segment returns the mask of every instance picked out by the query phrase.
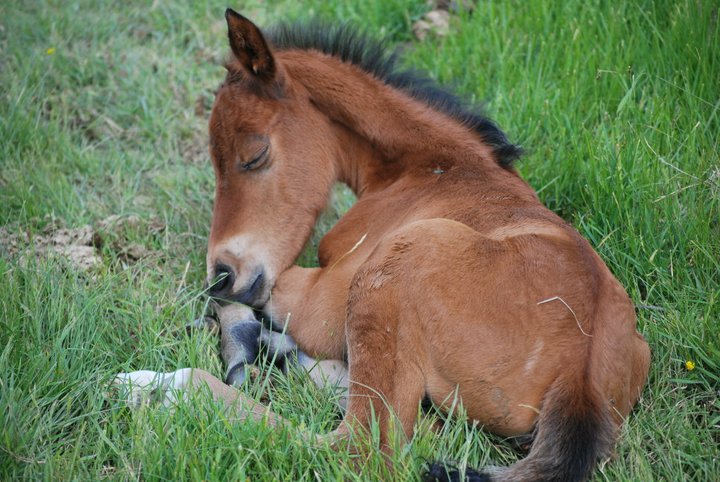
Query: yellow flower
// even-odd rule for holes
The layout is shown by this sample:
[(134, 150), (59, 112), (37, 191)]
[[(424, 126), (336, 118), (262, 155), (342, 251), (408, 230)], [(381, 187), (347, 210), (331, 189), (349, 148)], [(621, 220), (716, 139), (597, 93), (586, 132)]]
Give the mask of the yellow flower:
[(692, 360), (687, 360), (685, 363), (685, 368), (689, 371), (691, 371), (695, 369), (696, 365)]
[(50, 47), (52, 48), (48, 48), (46, 52), (47, 55), (52, 55), (54, 54), (56, 49), (55, 47)]

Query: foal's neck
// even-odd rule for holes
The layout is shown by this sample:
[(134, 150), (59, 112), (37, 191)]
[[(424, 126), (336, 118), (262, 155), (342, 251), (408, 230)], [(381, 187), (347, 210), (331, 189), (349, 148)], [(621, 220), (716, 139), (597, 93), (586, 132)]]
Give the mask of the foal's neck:
[(330, 56), (316, 52), (291, 50), (282, 53), (283, 62), (290, 77), (308, 91), (314, 105), (338, 125), (339, 154), (338, 159), (340, 180), (347, 182), (357, 194), (379, 189), (403, 175), (430, 176), (435, 172), (471, 164), (474, 170), (502, 170), (494, 160), (491, 148), (481, 142), (476, 134), (451, 117), (432, 108), (352, 65)]

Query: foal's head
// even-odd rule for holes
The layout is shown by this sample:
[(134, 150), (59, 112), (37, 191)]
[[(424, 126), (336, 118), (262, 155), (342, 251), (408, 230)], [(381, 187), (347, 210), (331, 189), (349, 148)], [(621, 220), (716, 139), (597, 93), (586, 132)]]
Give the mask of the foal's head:
[(336, 176), (333, 160), (337, 148), (332, 145), (332, 127), (329, 120), (313, 107), (306, 92), (289, 78), (280, 60), (275, 58), (258, 28), (245, 18), (228, 8), (226, 15), (230, 45), (233, 55), (227, 66), (229, 74), (217, 94), (209, 125), (211, 153), (216, 179), (216, 191), (207, 258), (208, 279), (211, 283), (210, 295), (259, 307), (265, 304), (278, 275), (292, 263), (301, 251), (311, 232), (318, 215), (325, 206), (330, 188)]

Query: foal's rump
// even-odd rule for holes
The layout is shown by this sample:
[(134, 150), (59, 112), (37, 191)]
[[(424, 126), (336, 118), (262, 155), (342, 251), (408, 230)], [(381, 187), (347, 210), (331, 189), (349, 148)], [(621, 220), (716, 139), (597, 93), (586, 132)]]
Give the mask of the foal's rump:
[[(492, 480), (582, 480), (589, 474), (597, 458), (607, 455), (614, 439), (616, 428), (640, 395), (631, 389), (647, 370), (649, 352), (639, 336), (633, 336), (635, 320), (631, 301), (587, 243), (565, 226), (546, 221), (502, 226), (482, 234), (461, 223), (444, 219), (432, 219), (409, 224), (380, 246), (367, 262), (376, 266), (369, 272), (390, 288), (394, 301), (401, 300), (403, 309), (398, 310), (398, 339), (406, 341), (395, 356), (411, 358), (424, 379), (425, 394), (439, 407), (448, 407), (461, 400), (469, 417), (496, 433), (507, 436), (533, 433), (535, 438), (529, 457), (517, 464), (493, 473)], [(606, 359), (614, 350), (627, 355), (628, 365)]]
[(596, 271), (595, 259), (584, 255), (582, 238), (572, 236), (569, 230), (549, 222), (503, 226), (482, 234), (459, 222), (437, 218), (412, 222), (379, 244), (358, 274), (367, 281), (355, 289), (386, 289), (389, 303), (399, 303), (399, 336), (405, 343), (398, 356), (413, 358), (422, 369), (426, 393), (438, 406), (450, 406), (458, 395), (470, 416), (495, 432), (505, 435), (525, 434), (532, 430), (545, 394), (561, 373), (582, 368), (591, 336), (593, 314), (584, 308), (595, 304), (586, 302), (598, 291)]

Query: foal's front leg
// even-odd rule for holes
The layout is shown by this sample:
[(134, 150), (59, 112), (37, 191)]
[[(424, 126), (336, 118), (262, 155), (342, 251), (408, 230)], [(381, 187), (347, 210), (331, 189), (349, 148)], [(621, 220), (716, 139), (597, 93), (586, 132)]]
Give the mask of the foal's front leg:
[(228, 385), (240, 386), (245, 380), (245, 365), (253, 363), (262, 349), (268, 358), (283, 363), (283, 367), (297, 366), (307, 371), (314, 383), (319, 387), (330, 386), (339, 391), (340, 398), (338, 402), (343, 410), (346, 405), (348, 383), (347, 378), (347, 367), (344, 362), (337, 360), (317, 360), (304, 353), (288, 334), (268, 329), (256, 320), (251, 309), (243, 305), (227, 305), (216, 309), (221, 328), (221, 353), (227, 367), (225, 380)]
[(255, 362), (261, 345), (269, 357), (286, 361), (285, 366), (293, 364), (307, 371), (313, 381), (320, 387), (331, 385), (341, 390), (340, 406), (345, 407), (348, 384), (346, 364), (342, 361), (330, 360), (317, 361), (300, 350), (290, 336), (266, 328), (255, 318), (252, 310), (244, 305), (227, 305), (217, 309), (216, 314), (221, 327), (221, 345), (222, 355), (227, 367), (226, 384), (202, 369), (185, 368), (167, 373), (144, 370), (118, 374), (113, 383), (130, 407), (139, 407), (146, 404), (159, 403), (168, 408), (172, 408), (189, 394), (207, 386), (215, 399), (224, 403), (226, 407), (238, 414), (240, 419), (251, 418), (258, 420), (265, 419), (273, 426), (286, 422), (262, 405), (247, 397), (231, 385), (241, 384), (245, 376), (244, 365)]
[[(251, 420), (267, 423), (270, 427), (293, 429), (292, 424), (263, 405), (246, 396), (237, 389), (224, 383), (209, 373), (200, 369), (185, 368), (167, 373), (148, 371), (138, 371), (118, 374), (113, 382), (113, 386), (130, 407), (135, 408), (158, 401), (167, 408), (171, 409), (182, 400), (199, 391), (208, 390), (216, 401), (222, 404), (228, 416), (238, 421)], [(298, 434), (308, 443), (320, 445), (325, 443), (333, 445), (347, 437), (347, 432), (338, 430), (324, 435), (315, 434), (296, 428)]]
[(216, 309), (216, 315), (220, 324), (221, 338), (221, 355), (226, 366), (225, 381), (228, 385), (240, 386), (245, 380), (246, 375), (245, 366), (254, 363), (259, 353), (260, 336), (262, 329), (262, 325), (255, 317), (252, 309), (244, 305), (231, 304)]
[(216, 315), (220, 324), (221, 336), (221, 355), (226, 364), (226, 371), (225, 382), (230, 385), (240, 386), (245, 380), (245, 366), (254, 363), (260, 352), (264, 351), (268, 358), (274, 359), (276, 363), (284, 363), (289, 354), (297, 352), (297, 346), (292, 338), (285, 334), (268, 329), (256, 319), (252, 310), (244, 305), (231, 304), (217, 308)]

